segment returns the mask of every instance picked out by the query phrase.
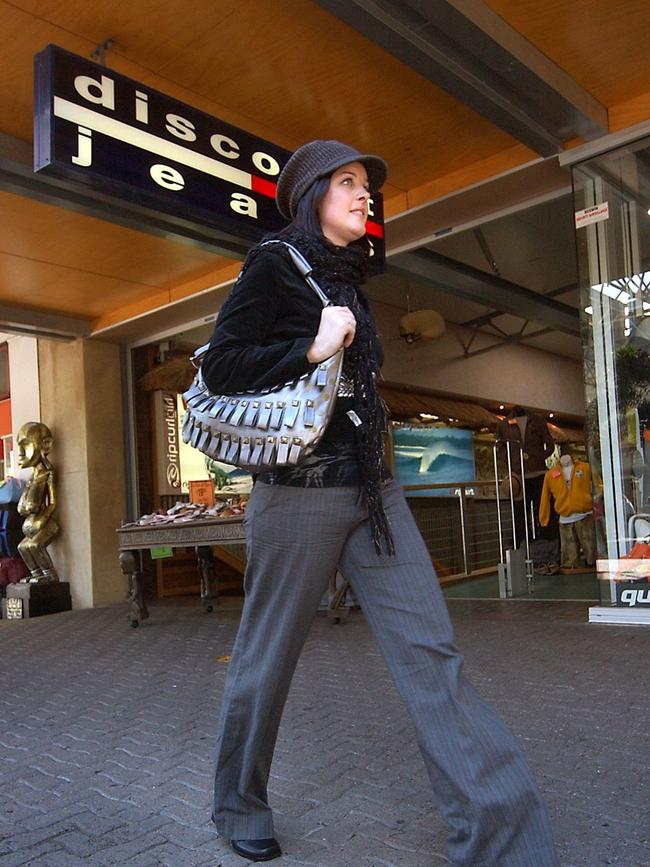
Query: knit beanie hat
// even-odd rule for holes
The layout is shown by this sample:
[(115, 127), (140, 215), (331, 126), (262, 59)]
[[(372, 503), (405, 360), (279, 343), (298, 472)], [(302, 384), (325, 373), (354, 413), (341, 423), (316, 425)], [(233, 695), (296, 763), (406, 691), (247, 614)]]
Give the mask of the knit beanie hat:
[(279, 212), (288, 220), (294, 218), (299, 199), (317, 179), (330, 175), (336, 170), (352, 162), (361, 162), (367, 171), (370, 191), (375, 192), (383, 185), (387, 176), (387, 166), (384, 160), (376, 155), (362, 154), (353, 147), (335, 140), (316, 140), (307, 143), (294, 152), (280, 173), (276, 189), (276, 202)]

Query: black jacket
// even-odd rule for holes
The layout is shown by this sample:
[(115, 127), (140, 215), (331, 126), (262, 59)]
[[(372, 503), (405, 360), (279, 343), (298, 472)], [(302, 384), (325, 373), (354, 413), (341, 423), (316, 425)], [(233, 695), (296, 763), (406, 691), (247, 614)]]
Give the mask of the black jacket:
[[(306, 354), (318, 331), (323, 304), (292, 263), (277, 253), (262, 251), (251, 263), (236, 283), (221, 309), (210, 342), (210, 349), (202, 363), (203, 378), (212, 393), (232, 393), (284, 384), (312, 370), (317, 366), (307, 361)], [(354, 405), (354, 399), (339, 397), (323, 440), (341, 442), (357, 441), (354, 426), (346, 414)], [(369, 302), (364, 292), (357, 287), (357, 297), (364, 310), (371, 316)], [(383, 362), (383, 350), (377, 339), (375, 349), (379, 365)]]
[[(554, 442), (545, 419), (538, 414), (533, 413), (527, 416), (525, 434), (522, 442), (521, 431), (517, 423), (511, 425), (506, 418), (499, 423), (497, 431), (497, 440), (508, 441), (522, 445), (524, 452), (524, 467), (525, 473), (538, 473), (547, 471), (545, 461), (552, 453), (554, 449)], [(520, 473), (520, 450), (511, 448), (511, 459), (513, 466), (513, 471)], [(499, 450), (505, 458), (506, 450), (502, 445)]]
[(322, 307), (320, 300), (292, 264), (279, 254), (264, 251), (253, 260), (244, 274), (236, 283), (220, 311), (210, 343), (211, 348), (201, 365), (207, 387), (214, 393), (230, 393), (280, 385), (313, 370), (315, 365), (307, 361), (306, 354), (318, 331)]

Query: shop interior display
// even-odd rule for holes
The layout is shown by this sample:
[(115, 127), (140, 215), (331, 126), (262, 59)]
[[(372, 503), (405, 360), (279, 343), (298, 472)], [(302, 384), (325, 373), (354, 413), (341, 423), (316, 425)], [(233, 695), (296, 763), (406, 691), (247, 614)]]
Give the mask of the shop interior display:
[[(523, 432), (527, 447), (538, 433), (543, 441), (541, 466), (532, 467), (526, 450), (526, 493), (529, 501), (531, 490), (538, 495), (532, 510), (536, 519), (547, 458), (559, 456), (559, 446), (570, 442), (576, 456), (584, 452), (578, 418), (575, 428), (559, 428), (545, 412), (530, 410), (515, 414), (520, 420), (504, 418), (512, 412), (492, 400), (487, 404), (464, 401), (421, 389), (382, 383), (382, 392), (393, 417), (386, 456), (390, 471), (402, 484), (409, 486), (408, 495), (422, 525), (431, 528), (429, 550), (441, 577), (461, 574), (464, 564), (458, 519), (458, 486), (463, 485), (466, 546), (468, 551), (470, 574), (499, 560), (498, 532), (496, 528), (493, 447), (497, 431), (504, 425), (513, 439)], [(243, 515), (253, 482), (251, 475), (222, 460), (212, 460), (184, 443), (177, 428), (180, 476), (178, 490), (173, 492), (164, 485), (165, 469), (158, 466), (159, 455), (164, 454), (158, 442), (152, 452), (150, 442), (161, 423), (152, 400), (141, 399), (139, 442), (139, 464), (152, 466), (149, 482), (143, 477), (140, 495), (143, 515), (123, 528), (172, 528), (195, 522), (214, 522)], [(194, 333), (182, 334), (175, 340), (140, 348), (136, 359), (138, 392), (165, 391), (177, 396), (177, 419), (181, 420), (186, 406), (180, 398), (195, 372), (188, 360), (196, 341)], [(195, 553), (175, 550), (174, 556), (159, 560), (150, 568), (159, 597), (196, 591)], [(406, 332), (397, 340), (406, 340), (409, 333), (418, 348), (439, 337), (445, 321), (436, 311), (409, 311), (411, 318), (401, 323)], [(549, 540), (529, 534), (535, 574), (551, 575), (559, 572), (559, 535), (556, 521)], [(215, 551), (216, 558), (224, 558), (227, 579), (240, 586), (245, 560), (243, 545)], [(517, 527), (522, 537), (523, 501), (516, 496)], [(512, 520), (504, 521), (504, 545), (512, 545)], [(499, 481), (507, 477), (506, 463), (499, 461)], [(537, 484), (528, 477), (529, 472), (540, 473)], [(500, 492), (509, 509), (509, 491)], [(521, 485), (513, 473), (513, 484)]]
[(208, 519), (219, 519), (243, 516), (247, 507), (248, 498), (235, 496), (217, 500), (214, 505), (208, 506), (197, 503), (178, 502), (170, 508), (141, 516), (137, 521), (123, 524), (123, 528), (164, 524), (179, 524)]
[(596, 557), (595, 549), (596, 545), (594, 524), (591, 471), (588, 463), (581, 461), (574, 462), (572, 455), (566, 450), (561, 457), (558, 465), (551, 468), (545, 474), (539, 513), (539, 519), (542, 526), (548, 526), (551, 512), (551, 503), (558, 518), (560, 541), (561, 563), (562, 569), (578, 569), (585, 565), (594, 566)]

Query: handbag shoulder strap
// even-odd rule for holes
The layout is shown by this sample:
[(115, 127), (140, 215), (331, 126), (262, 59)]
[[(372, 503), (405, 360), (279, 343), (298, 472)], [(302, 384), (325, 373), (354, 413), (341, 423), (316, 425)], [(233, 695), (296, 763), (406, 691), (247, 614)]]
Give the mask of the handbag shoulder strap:
[(321, 288), (314, 278), (311, 276), (313, 269), (305, 257), (294, 246), (287, 242), (280, 239), (272, 239), (261, 244), (261, 246), (265, 246), (273, 244), (282, 244), (287, 248), (294, 265), (319, 298), (324, 307), (330, 306), (332, 302)]
[[(303, 277), (312, 290), (316, 293), (324, 307), (332, 305), (332, 302), (311, 275), (313, 270), (306, 258), (292, 245), (287, 242), (280, 239), (272, 239), (261, 244), (261, 246), (266, 246), (272, 244), (283, 244), (288, 250), (293, 263), (296, 268)], [(200, 363), (210, 347), (209, 342), (196, 349), (190, 360), (194, 366), (198, 369)]]

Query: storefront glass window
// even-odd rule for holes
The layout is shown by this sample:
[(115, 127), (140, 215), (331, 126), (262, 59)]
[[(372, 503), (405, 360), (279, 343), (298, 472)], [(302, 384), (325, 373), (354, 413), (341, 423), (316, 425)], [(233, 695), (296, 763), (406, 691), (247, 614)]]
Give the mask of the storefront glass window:
[(576, 165), (573, 174), (586, 388), (586, 436), (593, 481), (601, 604), (650, 608), (650, 569), (643, 560), (650, 555), (650, 138)]

